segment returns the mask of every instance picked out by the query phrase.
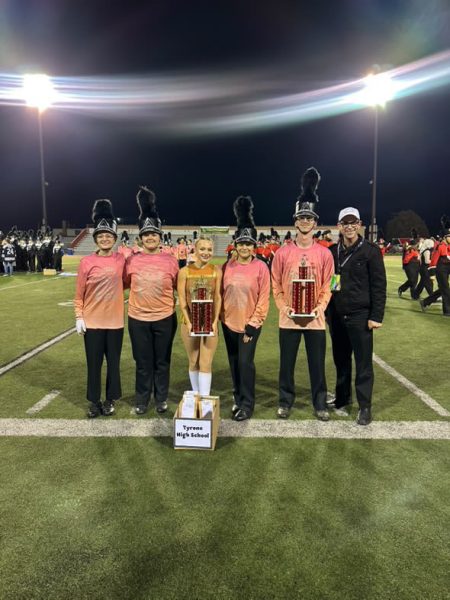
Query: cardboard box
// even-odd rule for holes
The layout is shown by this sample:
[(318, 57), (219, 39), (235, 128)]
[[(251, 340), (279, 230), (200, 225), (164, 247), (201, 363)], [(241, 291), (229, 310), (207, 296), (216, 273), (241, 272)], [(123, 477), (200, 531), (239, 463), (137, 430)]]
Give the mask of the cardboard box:
[(43, 275), (46, 276), (56, 276), (57, 274), (56, 270), (54, 269), (44, 268), (43, 271)]
[[(183, 449), (214, 450), (216, 443), (220, 421), (220, 399), (216, 396), (210, 396), (199, 398), (197, 404), (197, 418), (182, 418), (180, 415), (181, 401), (177, 408), (174, 417), (174, 449)], [(207, 400), (212, 402), (213, 406), (213, 411), (201, 418), (201, 404), (202, 400)]]

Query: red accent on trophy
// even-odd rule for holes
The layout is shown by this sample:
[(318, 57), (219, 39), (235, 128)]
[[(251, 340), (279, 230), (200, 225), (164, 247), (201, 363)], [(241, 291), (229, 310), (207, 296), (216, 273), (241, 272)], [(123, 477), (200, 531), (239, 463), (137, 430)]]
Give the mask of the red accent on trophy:
[(315, 281), (311, 267), (303, 264), (299, 268), (299, 274), (297, 279), (293, 279), (292, 284), (292, 307), (293, 311), (292, 316), (301, 317), (315, 317), (314, 309), (316, 304), (315, 291)]
[(190, 335), (193, 336), (210, 336), (214, 335), (212, 330), (213, 314), (213, 300), (208, 297), (208, 287), (197, 287), (193, 292), (193, 297), (191, 301), (191, 315), (192, 327)]

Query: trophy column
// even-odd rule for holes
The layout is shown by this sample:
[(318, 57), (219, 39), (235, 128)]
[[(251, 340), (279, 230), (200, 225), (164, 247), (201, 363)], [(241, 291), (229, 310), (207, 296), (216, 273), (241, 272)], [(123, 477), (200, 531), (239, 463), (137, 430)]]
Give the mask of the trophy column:
[(298, 278), (292, 280), (292, 304), (293, 312), (292, 316), (297, 317), (315, 317), (314, 309), (316, 304), (315, 291), (315, 279), (311, 267), (304, 264), (302, 264), (299, 268)]
[(213, 302), (209, 286), (199, 284), (196, 288), (192, 290), (191, 307), (191, 315), (192, 329), (190, 335), (194, 337), (201, 336), (213, 336), (212, 324), (213, 322)]

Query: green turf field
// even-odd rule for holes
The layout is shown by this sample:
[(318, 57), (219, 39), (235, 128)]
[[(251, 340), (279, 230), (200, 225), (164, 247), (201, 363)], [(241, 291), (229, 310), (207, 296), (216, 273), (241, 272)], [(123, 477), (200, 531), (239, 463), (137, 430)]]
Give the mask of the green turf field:
[[(450, 440), (374, 439), (295, 439), (219, 437), (215, 452), (173, 451), (171, 438), (18, 437), (0, 436), (0, 599), (155, 599), (178, 598), (450, 599), (450, 506)], [(449, 327), (439, 303), (423, 314), (418, 303), (395, 293), (403, 278), (399, 257), (387, 257), (388, 303), (384, 327), (375, 334), (375, 354), (421, 391), (415, 394), (377, 364), (373, 414), (377, 425), (407, 422), (450, 423), (450, 419), (424, 403), (424, 397), (433, 399), (444, 411), (450, 412), (448, 351)], [(31, 425), (43, 419), (83, 419), (86, 409), (83, 340), (72, 334), (36, 356), (0, 376), (0, 428), (23, 418)], [(0, 367), (74, 326), (72, 301), (75, 277), (55, 278), (24, 274), (0, 279), (1, 333)], [(271, 420), (276, 429), (278, 352), (276, 311), (272, 308), (257, 349), (257, 407), (253, 418)], [(122, 358), (123, 399), (111, 421), (156, 418), (153, 411), (139, 418), (129, 412), (133, 405), (134, 365), (126, 333)], [(170, 420), (184, 389), (188, 389), (187, 360), (179, 336), (174, 345), (169, 414), (163, 418)], [(222, 339), (215, 359), (212, 391), (221, 397), (222, 418), (228, 419), (231, 406), (231, 383)], [(299, 423), (313, 420), (305, 356), (301, 348), (297, 371), (298, 398), (290, 422)], [(60, 393), (42, 410), (31, 415), (26, 412), (54, 389)], [(326, 375), (331, 390), (335, 380), (329, 344)], [(76, 270), (77, 257), (65, 257), (65, 270)], [(351, 417), (338, 420), (351, 426), (356, 410)]]

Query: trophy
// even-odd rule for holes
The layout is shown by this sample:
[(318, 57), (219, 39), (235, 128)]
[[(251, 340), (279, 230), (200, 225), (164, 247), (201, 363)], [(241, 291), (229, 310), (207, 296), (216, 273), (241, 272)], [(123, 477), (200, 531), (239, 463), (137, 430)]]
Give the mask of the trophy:
[(191, 319), (192, 327), (190, 335), (194, 337), (201, 336), (213, 336), (214, 334), (212, 330), (213, 316), (213, 301), (211, 295), (211, 287), (204, 279), (199, 279), (191, 291)]
[(292, 280), (292, 305), (293, 312), (290, 316), (297, 317), (314, 317), (316, 316), (313, 310), (316, 304), (315, 291), (315, 281), (312, 269), (310, 266), (306, 266), (306, 262), (303, 260), (299, 270), (298, 278)]

